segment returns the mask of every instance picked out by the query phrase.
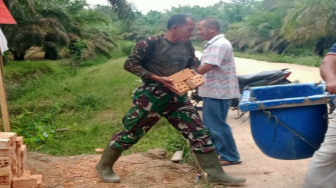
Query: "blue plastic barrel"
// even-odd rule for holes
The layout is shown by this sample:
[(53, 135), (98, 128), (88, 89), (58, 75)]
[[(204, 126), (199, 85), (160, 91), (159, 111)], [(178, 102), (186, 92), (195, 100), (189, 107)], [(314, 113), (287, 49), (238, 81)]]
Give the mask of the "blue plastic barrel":
[(317, 85), (314, 83), (307, 83), (305, 84), (299, 84), (279, 85), (258, 87), (254, 87), (244, 90), (239, 107), (241, 111), (250, 111), (250, 122), (252, 135), (254, 140), (261, 151), (268, 156), (273, 158), (290, 160), (310, 158), (323, 141), (328, 122), (327, 115), (327, 105), (330, 95), (326, 92), (323, 85)]

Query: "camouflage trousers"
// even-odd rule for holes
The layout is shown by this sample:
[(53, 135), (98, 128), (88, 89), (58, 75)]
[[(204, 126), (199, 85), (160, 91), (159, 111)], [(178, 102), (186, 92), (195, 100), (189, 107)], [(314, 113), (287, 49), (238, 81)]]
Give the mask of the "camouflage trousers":
[(129, 149), (132, 145), (136, 143), (160, 120), (162, 116), (166, 118), (174, 128), (180, 132), (189, 142), (193, 151), (196, 152), (208, 152), (214, 150), (214, 146), (209, 136), (209, 132), (203, 124), (198, 113), (193, 106), (186, 95), (182, 96), (179, 96), (173, 93), (166, 88), (159, 84), (154, 83), (152, 84), (145, 84), (134, 91), (132, 99), (133, 99), (133, 105), (123, 118), (123, 130), (112, 137), (109, 144), (112, 148), (123, 151)]

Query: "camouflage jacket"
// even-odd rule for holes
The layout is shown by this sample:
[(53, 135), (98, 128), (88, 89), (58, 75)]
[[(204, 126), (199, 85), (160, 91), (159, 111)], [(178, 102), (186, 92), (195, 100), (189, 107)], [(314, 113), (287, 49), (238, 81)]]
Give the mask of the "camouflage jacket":
[(186, 68), (195, 69), (199, 66), (199, 60), (196, 58), (194, 48), (190, 41), (184, 42), (172, 43), (165, 39), (165, 35), (157, 35), (155, 36), (149, 36), (146, 40), (140, 41), (135, 46), (133, 51), (130, 55), (126, 61), (124, 65), (124, 69), (136, 75), (141, 77), (144, 82), (153, 82), (150, 78), (151, 74), (155, 74), (159, 76), (169, 76), (177, 72)]

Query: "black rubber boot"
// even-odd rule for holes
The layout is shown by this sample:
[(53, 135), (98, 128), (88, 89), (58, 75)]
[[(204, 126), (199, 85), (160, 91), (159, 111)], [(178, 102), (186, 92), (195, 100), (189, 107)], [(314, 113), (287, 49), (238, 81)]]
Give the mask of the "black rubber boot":
[(215, 151), (210, 151), (212, 152), (204, 153), (195, 153), (196, 158), (199, 165), (202, 170), (207, 173), (207, 176), (206, 181), (210, 183), (220, 184), (224, 185), (235, 186), (242, 185), (246, 182), (246, 178), (234, 178), (226, 174), (221, 165)]
[(100, 160), (96, 166), (96, 168), (98, 171), (101, 178), (104, 182), (114, 183), (118, 183), (120, 182), (120, 178), (113, 170), (113, 166), (114, 164), (120, 156), (122, 152), (123, 151), (118, 151), (108, 146), (105, 148)]

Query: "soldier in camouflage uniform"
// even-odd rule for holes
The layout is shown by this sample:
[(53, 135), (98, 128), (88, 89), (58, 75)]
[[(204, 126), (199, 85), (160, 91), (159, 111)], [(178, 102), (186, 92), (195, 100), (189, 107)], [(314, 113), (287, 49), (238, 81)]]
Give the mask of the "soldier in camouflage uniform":
[(133, 105), (123, 118), (123, 130), (112, 137), (101, 158), (96, 167), (103, 181), (108, 182), (120, 182), (120, 177), (114, 173), (112, 166), (122, 153), (136, 143), (159, 121), (162, 116), (166, 118), (185, 138), (189, 140), (191, 147), (201, 168), (208, 173), (207, 181), (228, 185), (242, 185), (247, 180), (233, 178), (227, 175), (223, 170), (220, 164), (212, 142), (209, 137), (209, 132), (203, 125), (197, 112), (188, 99), (187, 95), (180, 96), (176, 94), (177, 90), (168, 76), (187, 68), (196, 70), (199, 62), (195, 56), (194, 49), (189, 40), (194, 31), (195, 23), (191, 17), (181, 14), (170, 17), (168, 22), (167, 29), (164, 35), (159, 35), (150, 37), (146, 40), (138, 42), (134, 49), (133, 53), (128, 58), (124, 66), (126, 70), (142, 78), (143, 85), (134, 91), (133, 96)]

